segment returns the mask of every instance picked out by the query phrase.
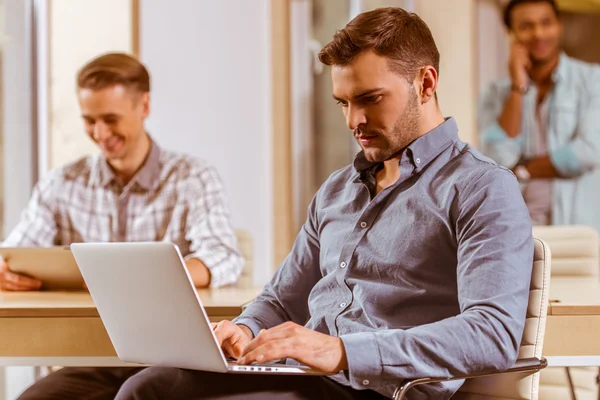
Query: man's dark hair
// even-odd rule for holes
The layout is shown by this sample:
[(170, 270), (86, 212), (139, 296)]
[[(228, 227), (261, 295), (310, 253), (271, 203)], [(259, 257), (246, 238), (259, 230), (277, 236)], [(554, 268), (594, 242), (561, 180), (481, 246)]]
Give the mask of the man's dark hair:
[(425, 22), (415, 14), (406, 11), (400, 8), (381, 8), (360, 14), (335, 34), (333, 38), (320, 52), (318, 56), (322, 63), (329, 66), (335, 65), (342, 66), (349, 64), (356, 57), (363, 52), (372, 51), (376, 54), (388, 58), (391, 69), (402, 75), (411, 83), (419, 69), (427, 65), (433, 66), (438, 74), (440, 55), (430, 30)]
[(504, 16), (503, 14), (504, 23), (508, 29), (512, 29), (511, 16), (512, 12), (514, 8), (518, 6), (523, 4), (534, 3), (546, 3), (550, 5), (553, 9), (557, 17), (559, 16), (559, 10), (555, 0), (510, 0), (506, 6), (504, 10)]

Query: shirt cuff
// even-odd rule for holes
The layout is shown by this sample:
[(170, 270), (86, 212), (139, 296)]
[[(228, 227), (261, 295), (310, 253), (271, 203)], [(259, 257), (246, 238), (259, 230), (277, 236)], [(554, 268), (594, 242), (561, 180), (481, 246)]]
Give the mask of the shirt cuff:
[(235, 318), (232, 322), (236, 324), (239, 324), (244, 325), (249, 328), (252, 332), (254, 337), (256, 337), (261, 330), (263, 329), (261, 325), (255, 320), (251, 318), (245, 317), (238, 317), (240, 318)]
[(561, 176), (566, 177), (575, 177), (581, 175), (583, 168), (572, 147), (569, 143), (554, 150), (549, 153), (550, 159), (552, 163)]
[(353, 388), (358, 390), (371, 389), (375, 386), (375, 381), (381, 377), (383, 373), (382, 361), (375, 334), (372, 332), (363, 332), (339, 336), (345, 347), (346, 356), (348, 364), (348, 372), (350, 384)]

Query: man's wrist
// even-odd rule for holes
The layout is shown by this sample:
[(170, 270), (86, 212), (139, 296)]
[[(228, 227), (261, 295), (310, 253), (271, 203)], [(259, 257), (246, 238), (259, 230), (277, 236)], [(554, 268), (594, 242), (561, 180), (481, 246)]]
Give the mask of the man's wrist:
[(254, 335), (251, 329), (247, 326), (243, 324), (237, 324), (244, 333), (251, 339), (255, 338), (254, 337)]
[(526, 93), (528, 90), (530, 85), (526, 84), (511, 83), (510, 89), (511, 91), (522, 95)]

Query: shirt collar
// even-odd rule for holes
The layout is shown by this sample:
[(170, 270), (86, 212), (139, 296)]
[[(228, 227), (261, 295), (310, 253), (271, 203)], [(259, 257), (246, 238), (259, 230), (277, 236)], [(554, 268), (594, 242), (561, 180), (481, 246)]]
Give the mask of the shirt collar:
[(565, 54), (567, 53), (562, 52), (560, 56), (559, 61), (557, 66), (554, 70), (552, 74), (552, 80), (556, 83), (565, 78), (569, 68), (569, 56)]
[[(149, 190), (153, 188), (157, 181), (158, 176), (160, 172), (160, 149), (156, 143), (150, 138), (151, 144), (150, 151), (142, 166), (134, 176), (130, 182), (130, 184), (136, 183), (145, 190)], [(114, 182), (118, 182), (115, 174), (105, 157), (101, 156), (99, 160), (97, 172), (98, 172), (97, 179), (101, 186), (105, 187)]]
[[(402, 153), (400, 164), (408, 162), (414, 166), (415, 171), (419, 171), (427, 165), (444, 150), (448, 147), (449, 144), (458, 140), (458, 127), (454, 118), (450, 117), (445, 119), (445, 121), (424, 135), (416, 139), (408, 145)], [(379, 163), (370, 162), (365, 158), (363, 150), (356, 155), (353, 163), (355, 170), (360, 173), (364, 171), (378, 168)]]

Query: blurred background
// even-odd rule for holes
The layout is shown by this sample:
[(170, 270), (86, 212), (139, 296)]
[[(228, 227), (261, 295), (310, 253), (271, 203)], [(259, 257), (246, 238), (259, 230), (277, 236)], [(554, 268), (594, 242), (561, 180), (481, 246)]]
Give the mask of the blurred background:
[[(315, 55), (334, 33), (360, 12), (382, 6), (399, 6), (416, 12), (430, 25), (441, 53), (439, 96), (443, 114), (457, 118), (462, 139), (477, 147), (476, 106), (479, 94), (491, 81), (507, 74), (507, 36), (500, 17), (503, 0), (87, 0), (0, 0), (0, 144), (2, 148), (0, 183), (0, 232), (5, 235), (16, 223), (36, 181), (50, 169), (97, 151), (83, 131), (75, 94), (75, 76), (79, 67), (95, 56), (108, 51), (124, 51), (136, 54), (148, 67), (152, 77), (152, 109), (147, 128), (154, 139), (167, 148), (200, 156), (214, 164), (225, 181), (235, 225), (250, 230), (254, 237), (256, 259), (255, 282), (264, 282), (289, 250), (294, 237), (304, 219), (307, 205), (319, 186), (331, 172), (349, 163), (358, 149), (344, 122), (340, 109), (331, 98), (331, 83), (328, 69), (322, 67)], [(589, 61), (600, 61), (600, 1), (592, 0), (560, 1), (565, 26), (564, 47), (568, 54)]]
[[(4, 236), (15, 226), (37, 180), (51, 169), (97, 151), (83, 130), (75, 93), (75, 74), (84, 63), (102, 53), (112, 51), (132, 52), (148, 67), (152, 78), (152, 110), (146, 129), (164, 147), (202, 157), (214, 164), (224, 180), (235, 226), (250, 230), (255, 242), (254, 281), (263, 284), (290, 249), (312, 196), (330, 173), (350, 163), (358, 149), (345, 123), (340, 109), (331, 98), (331, 83), (328, 69), (319, 64), (316, 54), (332, 35), (359, 12), (383, 6), (398, 6), (416, 12), (430, 25), (441, 53), (441, 69), (438, 93), (443, 114), (457, 118), (461, 138), (477, 147), (477, 102), (480, 92), (493, 80), (507, 75), (508, 40), (501, 20), (502, 0), (0, 0), (0, 237)], [(587, 61), (600, 62), (600, 0), (564, 0), (559, 2), (565, 27), (564, 48), (568, 54)]]

